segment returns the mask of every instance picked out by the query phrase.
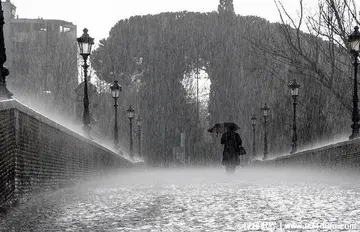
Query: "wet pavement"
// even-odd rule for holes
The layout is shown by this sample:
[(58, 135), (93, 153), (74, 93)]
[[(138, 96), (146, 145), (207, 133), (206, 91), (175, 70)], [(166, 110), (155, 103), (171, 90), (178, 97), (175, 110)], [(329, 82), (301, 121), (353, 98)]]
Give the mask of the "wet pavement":
[(223, 169), (184, 169), (135, 171), (117, 174), (99, 181), (40, 195), (10, 211), (1, 219), (0, 224), (1, 231), (187, 231), (348, 231), (360, 231), (360, 182), (358, 176), (333, 174), (318, 172), (281, 170), (275, 171), (242, 168), (233, 175), (226, 175)]

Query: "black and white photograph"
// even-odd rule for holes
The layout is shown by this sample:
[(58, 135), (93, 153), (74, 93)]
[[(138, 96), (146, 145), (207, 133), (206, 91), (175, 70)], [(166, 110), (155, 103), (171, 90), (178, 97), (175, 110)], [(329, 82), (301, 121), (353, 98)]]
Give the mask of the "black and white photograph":
[(359, 111), (360, 59), (360, 0), (77, 0), (0, 0), (0, 232), (295, 232), (360, 232), (360, 115)]

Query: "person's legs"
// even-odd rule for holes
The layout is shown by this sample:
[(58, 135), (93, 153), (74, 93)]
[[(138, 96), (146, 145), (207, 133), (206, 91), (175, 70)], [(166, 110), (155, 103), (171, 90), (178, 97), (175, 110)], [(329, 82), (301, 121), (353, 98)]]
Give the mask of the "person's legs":
[(222, 166), (223, 165), (227, 165), (227, 164), (229, 161), (229, 153), (227, 152), (223, 152)]
[(237, 166), (240, 165), (240, 153), (235, 153), (235, 163)]

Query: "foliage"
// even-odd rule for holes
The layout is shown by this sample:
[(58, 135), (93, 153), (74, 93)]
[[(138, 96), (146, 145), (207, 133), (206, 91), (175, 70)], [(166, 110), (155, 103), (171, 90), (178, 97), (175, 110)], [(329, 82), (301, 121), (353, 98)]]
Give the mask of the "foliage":
[[(331, 42), (300, 32), (293, 31), (289, 26), (271, 23), (261, 18), (253, 16), (240, 16), (233, 14), (222, 14), (221, 12), (233, 12), (232, 1), (220, 1), (219, 12), (203, 13), (187, 12), (163, 13), (155, 15), (135, 16), (125, 20), (121, 20), (111, 29), (109, 38), (101, 41), (98, 49), (94, 52), (91, 62), (98, 77), (108, 82), (118, 79), (123, 86), (123, 91), (120, 102), (123, 143), (127, 143), (129, 135), (125, 111), (130, 104), (136, 105), (136, 111), (144, 119), (143, 138), (143, 146), (147, 156), (154, 164), (171, 162), (172, 147), (180, 145), (180, 132), (187, 132), (187, 153), (194, 162), (201, 163), (218, 162), (221, 153), (218, 138), (213, 138), (212, 142), (206, 142), (203, 133), (207, 128), (203, 128), (195, 122), (195, 103), (187, 101), (187, 94), (182, 83), (185, 77), (192, 72), (199, 59), (211, 81), (209, 108), (209, 125), (220, 121), (233, 121), (239, 124), (245, 148), (250, 151), (252, 140), (251, 116), (255, 113), (260, 121), (262, 117), (261, 108), (266, 101), (271, 108), (269, 122), (269, 143), (270, 153), (288, 152), (290, 148), (292, 121), (292, 102), (289, 90), (287, 85), (294, 77), (298, 78), (301, 85), (301, 95), (299, 99), (299, 141), (301, 147), (311, 142), (330, 138), (327, 136), (348, 131), (346, 126), (349, 122), (347, 112), (343, 110), (345, 100), (339, 97), (344, 93), (334, 93), (320, 76), (312, 77), (316, 74), (305, 68), (312, 64), (291, 49), (289, 41), (298, 36), (308, 40), (301, 43), (302, 50), (311, 53), (314, 58), (318, 54), (315, 48), (322, 49), (331, 46)], [(103, 101), (104, 108), (101, 112), (104, 118), (111, 118), (113, 114), (110, 97)], [(342, 82), (337, 87), (340, 91), (350, 87), (349, 78), (345, 74)], [(336, 72), (341, 73), (349, 69), (348, 63), (338, 63), (339, 68)], [(262, 145), (262, 127), (258, 126), (257, 143)], [(314, 65), (328, 67), (324, 57)], [(291, 33), (288, 37), (283, 37), (284, 28)], [(100, 126), (110, 127), (108, 121), (103, 121)], [(296, 70), (292, 68), (295, 63), (300, 66)], [(262, 153), (260, 145), (257, 150)], [(287, 57), (276, 56), (281, 54)], [(271, 51), (277, 51), (276, 55)]]
[(233, 14), (235, 13), (234, 10), (233, 0), (220, 0), (220, 5), (219, 3), (218, 10), (219, 14)]

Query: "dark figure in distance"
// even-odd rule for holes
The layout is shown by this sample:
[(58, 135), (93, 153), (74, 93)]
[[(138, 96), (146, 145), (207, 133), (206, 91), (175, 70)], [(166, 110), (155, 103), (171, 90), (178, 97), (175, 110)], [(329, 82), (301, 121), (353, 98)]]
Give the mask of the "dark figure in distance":
[(222, 135), (221, 140), (221, 144), (224, 144), (224, 147), (222, 164), (226, 166), (227, 167), (229, 166), (235, 168), (235, 166), (239, 165), (240, 163), (240, 146), (242, 146), (242, 141), (239, 134), (236, 132), (234, 127), (229, 127), (226, 132)]

